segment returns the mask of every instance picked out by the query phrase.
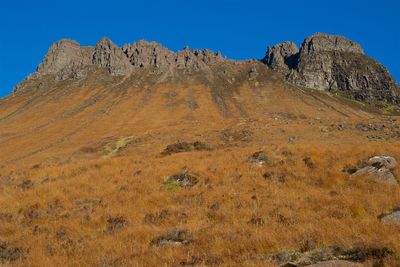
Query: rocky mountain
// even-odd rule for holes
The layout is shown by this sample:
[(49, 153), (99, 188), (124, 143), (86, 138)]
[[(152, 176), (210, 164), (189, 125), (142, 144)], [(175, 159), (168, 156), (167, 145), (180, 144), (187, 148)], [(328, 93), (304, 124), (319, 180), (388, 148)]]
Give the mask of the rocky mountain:
[[(370, 103), (375, 105), (379, 102), (400, 105), (399, 90), (395, 81), (385, 67), (366, 55), (360, 45), (344, 37), (340, 36), (319, 33), (306, 38), (299, 49), (293, 42), (285, 42), (268, 48), (266, 55), (262, 60), (269, 68), (283, 75), (288, 82), (298, 86), (336, 93), (353, 99)], [(113, 76), (129, 76), (141, 69), (150, 69), (158, 76), (156, 80), (163, 81), (169, 77), (174, 77), (201, 72), (211, 79), (217, 75), (209, 66), (216, 63), (227, 63), (239, 65), (243, 62), (225, 59), (220, 52), (215, 53), (207, 49), (203, 50), (196, 49), (191, 51), (187, 46), (181, 51), (173, 52), (155, 42), (140, 41), (119, 47), (107, 38), (103, 38), (94, 47), (88, 46), (81, 46), (75, 41), (64, 39), (53, 44), (50, 48), (42, 63), (38, 66), (37, 71), (17, 86), (14, 91), (29, 87), (29, 81), (36, 80), (46, 75), (57, 81), (72, 79), (82, 79), (88, 76), (88, 72), (97, 68), (104, 69)], [(250, 66), (248, 73), (254, 78), (257, 74), (257, 70)], [(225, 68), (223, 64), (220, 68)]]
[[(62, 40), (52, 45), (37, 71), (20, 83), (13, 94), (0, 99), (0, 266), (132, 266), (397, 266), (400, 258), (400, 167), (400, 106), (391, 105), (397, 97), (394, 80), (383, 67), (363, 54), (359, 45), (341, 37), (317, 35), (307, 39), (300, 48), (290, 41), (270, 48), (264, 60), (229, 60), (209, 50), (182, 50), (174, 53), (156, 42), (141, 41), (120, 47), (103, 37), (96, 45), (87, 47), (70, 40)], [(360, 94), (366, 95), (363, 102), (348, 100), (332, 92), (346, 93), (351, 99)], [(379, 99), (387, 106), (373, 106)]]
[(340, 36), (318, 33), (305, 39), (299, 50), (293, 42), (286, 42), (269, 48), (263, 61), (272, 69), (282, 73), (290, 83), (303, 87), (332, 92), (337, 92), (354, 99), (362, 101), (381, 101), (399, 105), (400, 103), (399, 93), (396, 82), (384, 66), (364, 54), (364, 52), (360, 45), (344, 37)]

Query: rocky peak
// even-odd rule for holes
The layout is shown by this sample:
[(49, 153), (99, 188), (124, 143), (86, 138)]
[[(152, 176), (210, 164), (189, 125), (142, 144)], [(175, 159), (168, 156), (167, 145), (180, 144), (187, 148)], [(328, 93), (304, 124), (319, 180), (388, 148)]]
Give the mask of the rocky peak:
[(156, 67), (162, 67), (168, 65), (168, 60), (172, 55), (174, 53), (167, 49), (158, 43), (154, 42), (150, 42), (143, 40), (137, 42), (132, 44), (125, 44), (122, 49), (124, 53), (129, 60), (130, 64), (135, 67), (141, 68)]
[(307, 53), (330, 52), (345, 52), (359, 54), (364, 54), (363, 50), (359, 44), (348, 39), (342, 36), (326, 34), (322, 33), (317, 33), (305, 39), (301, 47), (302, 53)]
[(86, 65), (90, 64), (92, 51), (92, 48), (88, 47), (81, 47), (80, 44), (75, 41), (67, 39), (62, 39), (51, 46), (48, 51), (42, 63), (37, 67), (37, 72), (42, 75), (50, 74), (54, 74), (57, 79), (61, 80), (69, 78), (78, 78), (81, 74), (78, 69)]
[(110, 39), (104, 37), (94, 46), (81, 46), (76, 41), (64, 39), (53, 44), (50, 48), (42, 63), (38, 67), (36, 73), (29, 77), (39, 77), (42, 75), (54, 75), (56, 80), (77, 79), (85, 77), (87, 73), (87, 67), (97, 67), (106, 69), (112, 75), (130, 75), (134, 69), (149, 68), (158, 68), (157, 73), (167, 72), (172, 73), (170, 70), (177, 69), (182, 69), (190, 73), (196, 71), (208, 69), (208, 64), (210, 64), (224, 60), (220, 52), (214, 53), (208, 49), (204, 50), (200, 50), (196, 49), (192, 51), (187, 47), (181, 51), (175, 53), (169, 50), (158, 43), (141, 40), (132, 44), (125, 44), (122, 48), (113, 43)]
[(268, 48), (266, 55), (262, 61), (269, 66), (274, 70), (281, 72), (286, 72), (293, 68), (297, 63), (297, 55), (299, 51), (298, 47), (292, 42), (288, 41), (288, 42), (281, 43), (274, 46)]
[(385, 67), (374, 60), (364, 55), (363, 50), (359, 44), (346, 38), (341, 36), (318, 33), (305, 39), (301, 46), (300, 50), (291, 42), (286, 42), (269, 48), (266, 56), (263, 60), (270, 68), (284, 74), (284, 77), (290, 82), (296, 85), (308, 88), (334, 92), (359, 100), (366, 101), (381, 101), (396, 104), (400, 104), (400, 98), (397, 91), (397, 86), (395, 81)]
[(94, 52), (92, 57), (92, 61), (93, 65), (100, 67), (106, 68), (110, 74), (115, 75), (126, 75), (130, 73), (132, 68), (131, 64), (130, 64), (128, 59), (122, 50), (122, 49), (117, 46), (109, 39), (105, 37), (98, 42), (94, 48)]

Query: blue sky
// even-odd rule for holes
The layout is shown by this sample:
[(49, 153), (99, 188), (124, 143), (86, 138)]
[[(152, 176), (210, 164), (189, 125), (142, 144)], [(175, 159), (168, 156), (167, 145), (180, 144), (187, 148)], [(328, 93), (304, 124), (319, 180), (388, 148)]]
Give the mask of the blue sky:
[(41, 1), (5, 0), (0, 3), (0, 97), (8, 94), (19, 81), (35, 70), (52, 43), (62, 38), (74, 39), (83, 45), (94, 45), (102, 36), (107, 36), (117, 44), (130, 43), (140, 39), (154, 40), (173, 50), (178, 50), (188, 45), (192, 48), (209, 48), (215, 51), (220, 50), (224, 55), (234, 59), (263, 58), (267, 46), (290, 39), (299, 45), (305, 37), (316, 32), (323, 32), (344, 35), (360, 43), (367, 54), (385, 65), (398, 81), (400, 81), (400, 18), (400, 1), (343, 0), (331, 1), (314, 0), (258, 1), (215, 0), (191, 1), (187, 0), (165, 1), (101, 1), (70, 0), (66, 1)]

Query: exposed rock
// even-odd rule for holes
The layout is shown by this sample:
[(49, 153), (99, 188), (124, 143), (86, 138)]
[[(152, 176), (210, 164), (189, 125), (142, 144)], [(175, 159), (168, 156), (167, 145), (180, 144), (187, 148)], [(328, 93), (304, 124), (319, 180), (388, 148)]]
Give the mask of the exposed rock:
[(315, 264), (308, 265), (306, 266), (313, 267), (363, 267), (364, 265), (360, 263), (358, 263), (342, 260), (328, 260), (330, 261), (320, 262), (319, 262)]
[(397, 164), (396, 160), (392, 157), (388, 156), (374, 156), (369, 159), (367, 163), (365, 163), (358, 167), (349, 170), (352, 176), (359, 176), (370, 177), (378, 181), (384, 182), (390, 184), (396, 185), (398, 183), (396, 179), (391, 171)]
[(382, 214), (377, 217), (381, 220), (381, 222), (389, 224), (395, 223), (393, 224), (399, 224), (400, 226), (400, 207), (393, 209), (391, 212)]
[(146, 68), (155, 68), (154, 73), (160, 74), (173, 75), (174, 71), (179, 69), (183, 70), (187, 73), (193, 73), (201, 70), (210, 72), (209, 65), (225, 60), (222, 56), (220, 52), (215, 53), (208, 49), (202, 50), (196, 49), (192, 51), (187, 47), (181, 51), (175, 53), (155, 42), (149, 42), (142, 40), (132, 44), (125, 44), (122, 48), (117, 46), (107, 38), (103, 38), (94, 46), (81, 46), (76, 41), (65, 39), (55, 43), (50, 47), (43, 61), (38, 67), (35, 73), (31, 74), (14, 88), (14, 92), (20, 91), (29, 86), (29, 81), (39, 79), (44, 75), (52, 75), (56, 80), (77, 79), (85, 78), (88, 73), (88, 68), (93, 67), (105, 68), (111, 75), (118, 76), (128, 76), (135, 70)]
[(285, 73), (297, 65), (297, 58), (299, 50), (297, 46), (292, 42), (285, 42), (268, 48), (266, 55), (262, 61), (269, 66), (274, 70)]
[(364, 54), (364, 52), (360, 45), (342, 36), (325, 34), (323, 33), (317, 33), (312, 36), (306, 38), (303, 43), (301, 48), (302, 52), (308, 54), (318, 52), (345, 52), (359, 54)]
[(188, 171), (184, 170), (174, 175), (170, 176), (166, 179), (165, 184), (169, 186), (173, 186), (189, 188), (194, 186), (198, 182), (198, 178), (194, 175), (188, 173)]
[(177, 153), (195, 151), (208, 150), (212, 150), (211, 146), (208, 145), (204, 143), (197, 141), (196, 141), (192, 143), (184, 142), (180, 142), (173, 144), (168, 145), (161, 154), (164, 155), (169, 155)]
[(256, 67), (254, 65), (250, 70), (248, 74), (249, 76), (249, 80), (255, 80), (259, 74)]
[(64, 39), (55, 43), (49, 48), (48, 52), (43, 61), (37, 68), (37, 73), (41, 75), (46, 75), (50, 74), (54, 75), (57, 80), (63, 80), (71, 78), (75, 78), (74, 79), (83, 77), (85, 72), (84, 67), (92, 64), (93, 47), (81, 47), (76, 41)]
[[(359, 263), (368, 260), (372, 260), (372, 262), (379, 263), (384, 259), (394, 253), (389, 249), (384, 247), (380, 248), (370, 247), (372, 248), (363, 248), (345, 249), (337, 247), (330, 247), (326, 248), (316, 249), (302, 252), (300, 251), (283, 251), (269, 257), (271, 260), (281, 264), (280, 266), (330, 266), (364, 266)], [(328, 265), (331, 264), (341, 264), (343, 263), (348, 263), (351, 265)]]
[(126, 75), (130, 73), (132, 69), (132, 67), (128, 59), (121, 49), (118, 47), (107, 38), (102, 38), (96, 45), (94, 49), (94, 53), (92, 58), (92, 62), (95, 66), (106, 68), (110, 74), (115, 75)]
[(266, 152), (262, 151), (259, 151), (252, 154), (252, 155), (248, 157), (247, 162), (256, 164), (256, 165), (260, 167), (265, 164), (267, 163), (268, 159), (268, 154)]
[(397, 165), (396, 159), (390, 156), (375, 156), (371, 158), (370, 158), (368, 162), (373, 166), (377, 168), (381, 168), (384, 167), (388, 169), (392, 169), (396, 167)]
[(191, 240), (190, 236), (186, 230), (175, 230), (163, 235), (156, 238), (151, 241), (151, 245), (156, 246), (160, 246), (171, 245), (176, 246), (189, 244)]
[(295, 46), (289, 42), (283, 43), (268, 49), (267, 55), (263, 60), (268, 66), (285, 74), (287, 80), (293, 84), (308, 88), (342, 93), (340, 94), (359, 100), (372, 102), (377, 100), (387, 102), (393, 104), (400, 104), (400, 98), (397, 91), (397, 84), (385, 67), (374, 60), (364, 55), (363, 50), (360, 45), (346, 38), (341, 36), (318, 33), (305, 39), (298, 53), (295, 53)]

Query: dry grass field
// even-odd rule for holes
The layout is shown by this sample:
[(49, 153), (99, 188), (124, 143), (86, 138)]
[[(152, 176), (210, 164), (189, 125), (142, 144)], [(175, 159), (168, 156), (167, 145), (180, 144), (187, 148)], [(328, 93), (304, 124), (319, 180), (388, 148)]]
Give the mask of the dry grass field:
[[(350, 176), (344, 169), (364, 162), (373, 155), (389, 155), (400, 161), (400, 117), (370, 113), (355, 103), (347, 103), (331, 96), (295, 88), (285, 84), (271, 74), (267, 81), (246, 81), (236, 90), (224, 95), (194, 80), (148, 85), (139, 81), (112, 89), (107, 86), (115, 81), (81, 83), (61, 82), (50, 90), (39, 89), (4, 98), (0, 103), (0, 262), (7, 266), (277, 266), (281, 263), (276, 255), (280, 253), (297, 254), (333, 248), (358, 255), (357, 261), (366, 266), (400, 266), (400, 225), (382, 224), (378, 216), (400, 205), (400, 187), (364, 177)], [(248, 160), (254, 153), (262, 150), (262, 160)], [(181, 185), (179, 179), (189, 178), (189, 184)], [(398, 166), (392, 173), (400, 178), (400, 170)], [(165, 152), (166, 147), (181, 142), (180, 146), (172, 146)]]

